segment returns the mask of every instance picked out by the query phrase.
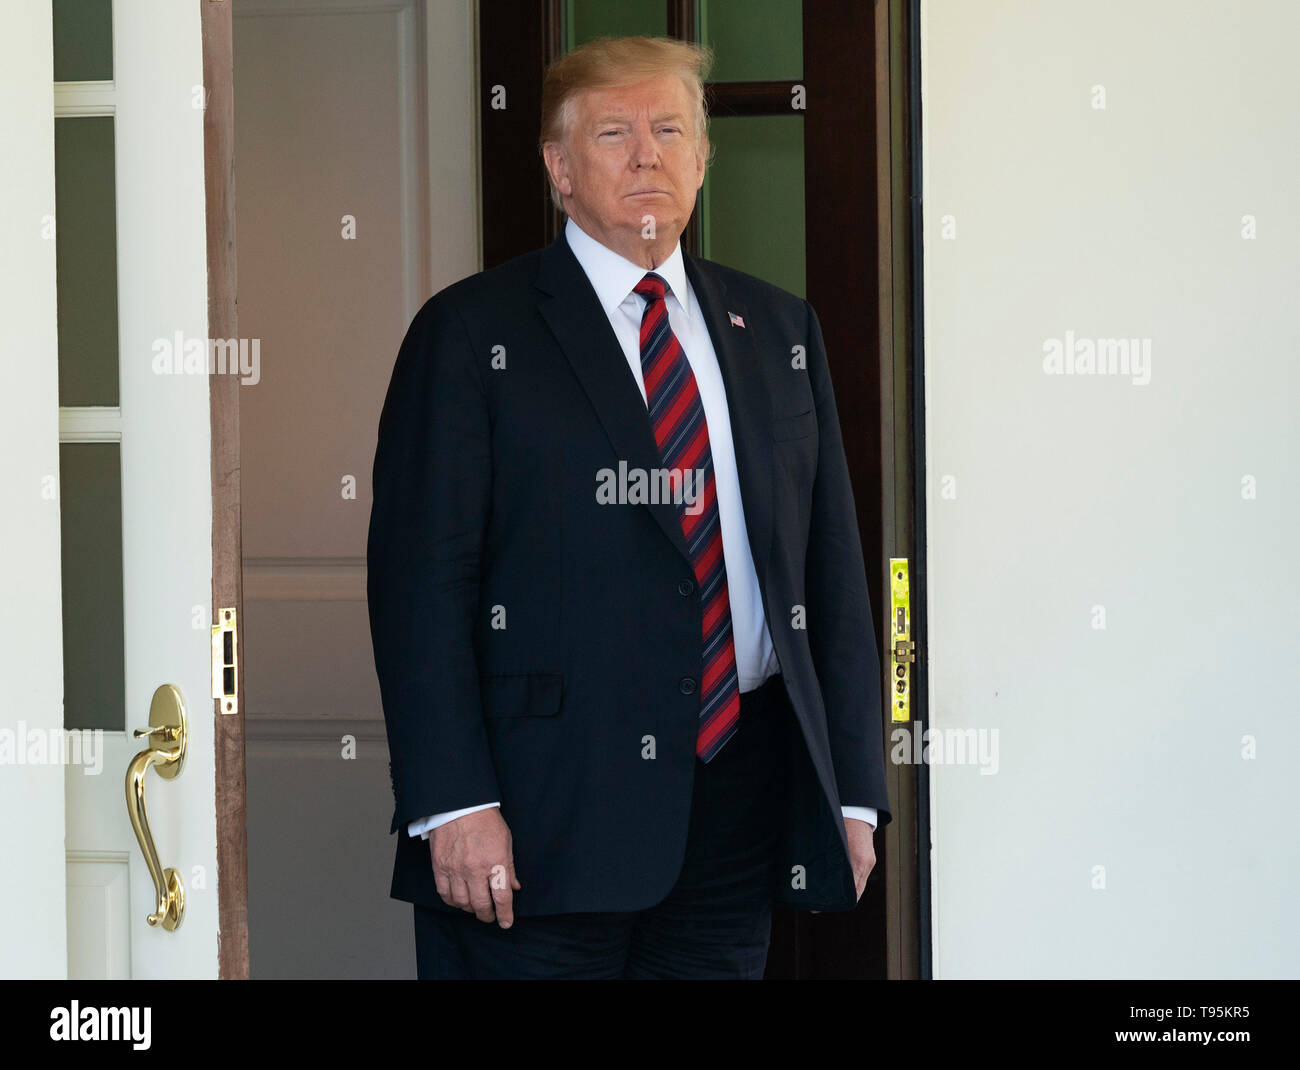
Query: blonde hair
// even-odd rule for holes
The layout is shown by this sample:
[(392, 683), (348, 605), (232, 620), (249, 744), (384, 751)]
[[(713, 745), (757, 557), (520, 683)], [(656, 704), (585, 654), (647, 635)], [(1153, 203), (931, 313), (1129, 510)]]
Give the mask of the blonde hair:
[[(570, 51), (548, 67), (543, 78), (539, 151), (549, 142), (561, 142), (572, 123), (576, 95), (583, 90), (631, 85), (665, 74), (677, 74), (682, 78), (695, 104), (697, 141), (708, 138), (708, 122), (704, 87), (713, 59), (712, 49), (705, 46), (666, 37), (629, 36), (596, 38)], [(561, 197), (547, 169), (552, 201), (563, 212)]]

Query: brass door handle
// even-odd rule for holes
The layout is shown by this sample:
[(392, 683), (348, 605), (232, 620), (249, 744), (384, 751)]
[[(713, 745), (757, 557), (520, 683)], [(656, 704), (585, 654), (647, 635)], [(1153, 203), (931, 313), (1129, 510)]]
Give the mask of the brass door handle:
[(156, 689), (151, 702), (149, 728), (135, 730), (134, 737), (150, 739), (148, 746), (133, 758), (127, 769), (125, 787), (128, 814), (157, 892), (157, 909), (146, 918), (150, 926), (161, 924), (165, 931), (175, 931), (183, 919), (185, 907), (184, 887), (178, 871), (170, 867), (164, 870), (160, 863), (147, 818), (145, 795), (145, 777), (151, 767), (165, 780), (175, 779), (183, 769), (187, 745), (188, 722), (183, 697), (175, 685), (163, 684)]

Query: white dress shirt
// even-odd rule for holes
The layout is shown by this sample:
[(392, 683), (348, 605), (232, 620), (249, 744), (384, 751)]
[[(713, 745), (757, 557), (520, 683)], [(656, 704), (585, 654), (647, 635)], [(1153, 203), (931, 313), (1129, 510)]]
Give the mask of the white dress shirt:
[[(742, 693), (754, 690), (779, 669), (762, 604), (761, 593), (749, 545), (724, 382), (705, 319), (686, 274), (680, 242), (668, 258), (652, 270), (667, 282), (666, 302), (670, 327), (681, 345), (695, 379), (706, 418), (724, 552), (739, 688)], [(640, 326), (646, 300), (632, 291), (650, 269), (635, 264), (593, 239), (570, 218), (565, 227), (566, 240), (589, 280), (617, 338), (642, 397), (646, 401), (640, 350)], [(457, 818), (499, 804), (491, 802), (410, 822), (407, 833), (427, 839), (430, 830)], [(843, 815), (877, 825), (876, 809), (864, 807), (842, 807)]]

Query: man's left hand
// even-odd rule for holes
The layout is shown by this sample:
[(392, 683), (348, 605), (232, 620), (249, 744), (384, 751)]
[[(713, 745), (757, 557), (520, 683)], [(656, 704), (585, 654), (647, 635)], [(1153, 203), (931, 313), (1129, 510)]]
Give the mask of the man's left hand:
[(874, 828), (870, 823), (854, 818), (843, 818), (855, 882), (857, 899), (860, 900), (865, 889), (869, 875), (876, 862), (873, 839)]

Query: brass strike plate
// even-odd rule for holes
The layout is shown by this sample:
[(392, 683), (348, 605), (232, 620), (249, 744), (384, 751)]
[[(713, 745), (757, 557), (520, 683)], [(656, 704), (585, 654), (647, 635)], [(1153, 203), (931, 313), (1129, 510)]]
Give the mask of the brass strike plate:
[(890, 637), (891, 720), (896, 723), (910, 721), (911, 669), (916, 660), (916, 643), (910, 639), (910, 587), (908, 558), (890, 558), (890, 592), (891, 596)]
[(237, 652), (237, 624), (235, 607), (218, 609), (218, 623), (212, 626), (212, 698), (221, 701), (221, 714), (236, 714), (238, 710), (237, 699), (238, 677)]

